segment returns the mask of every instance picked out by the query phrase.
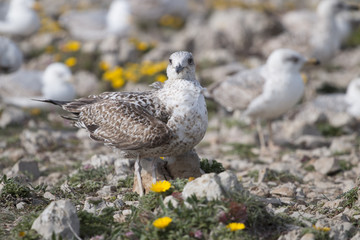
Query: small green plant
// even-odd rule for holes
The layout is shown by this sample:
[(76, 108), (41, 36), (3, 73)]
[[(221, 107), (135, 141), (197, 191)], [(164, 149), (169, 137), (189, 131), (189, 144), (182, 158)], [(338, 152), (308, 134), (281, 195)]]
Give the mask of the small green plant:
[(120, 179), (118, 182), (117, 187), (120, 188), (132, 188), (134, 183), (134, 177), (133, 175), (129, 175), (124, 179)]
[(349, 162), (345, 160), (339, 160), (339, 166), (342, 171), (348, 171), (352, 169), (353, 167), (353, 165)]
[(231, 143), (228, 145), (232, 146), (233, 149), (227, 152), (226, 153), (226, 154), (237, 155), (242, 158), (246, 158), (251, 159), (256, 157), (257, 155), (252, 152), (252, 149), (255, 147), (252, 145), (250, 145), (238, 143)]
[(69, 178), (68, 181), (69, 186), (73, 188), (76, 192), (81, 193), (85, 193), (89, 194), (94, 193), (102, 187), (106, 181), (106, 176), (108, 173), (108, 169), (102, 168), (93, 168), (89, 169), (79, 169), (78, 172)]
[(124, 194), (123, 201), (135, 201), (139, 200), (139, 195), (135, 192), (127, 192)]
[(41, 211), (35, 211), (25, 215), (24, 215), (14, 228), (12, 230), (12, 235), (14, 239), (22, 239), (31, 240), (40, 239), (40, 235), (35, 231), (30, 229), (32, 228), (31, 227), (36, 218), (40, 215)]
[(338, 127), (334, 127), (332, 126), (328, 123), (318, 123), (317, 122), (316, 127), (320, 132), (323, 136), (328, 137), (334, 137), (343, 135), (344, 133), (342, 129)]
[(342, 207), (345, 208), (347, 207), (352, 208), (354, 204), (358, 199), (358, 196), (359, 186), (357, 186), (337, 197), (337, 199), (342, 198), (346, 200), (346, 201), (343, 202)]
[(26, 198), (31, 196), (31, 191), (29, 187), (24, 185), (17, 180), (13, 178), (9, 178), (5, 175), (4, 174), (0, 181), (0, 183), (4, 184), (3, 188), (1, 192), (0, 198), (4, 200), (4, 199), (8, 199), (10, 198), (14, 199), (21, 198)]
[(104, 235), (105, 239), (106, 239), (110, 236), (112, 232), (119, 224), (115, 222), (114, 221), (113, 216), (115, 209), (113, 208), (105, 208), (99, 216), (97, 216), (91, 213), (84, 211), (82, 211), (78, 212), (78, 215), (80, 223), (80, 237), (83, 239), (87, 239), (96, 235)]
[(308, 228), (304, 228), (301, 233), (301, 236), (306, 235), (304, 234), (310, 233), (314, 234), (315, 238), (315, 240), (326, 240), (330, 239), (329, 232), (327, 231), (316, 229), (313, 227), (306, 227)]
[(202, 159), (200, 162), (200, 168), (206, 173), (220, 173), (224, 171), (226, 171), (225, 170), (221, 163), (220, 163), (215, 160), (214, 159), (211, 163), (208, 159)]

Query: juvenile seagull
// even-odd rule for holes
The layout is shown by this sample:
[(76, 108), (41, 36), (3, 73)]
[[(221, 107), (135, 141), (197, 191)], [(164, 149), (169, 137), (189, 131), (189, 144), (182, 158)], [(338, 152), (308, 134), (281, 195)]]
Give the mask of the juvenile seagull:
[(266, 64), (256, 69), (246, 70), (239, 73), (228, 78), (222, 82), (216, 83), (208, 88), (208, 94), (218, 103), (230, 110), (245, 110), (244, 114), (257, 121), (257, 126), (261, 147), (261, 153), (266, 150), (264, 137), (261, 129), (260, 120), (268, 120), (269, 138), (269, 147), (273, 148), (274, 146), (272, 137), (271, 120), (276, 119), (294, 106), (301, 98), (304, 92), (304, 84), (301, 75), (299, 71), (306, 62), (314, 62), (314, 60), (308, 60), (298, 53), (289, 49), (277, 49), (268, 58)]
[[(174, 53), (170, 56), (167, 71), (168, 79), (161, 88), (156, 88), (152, 90), (143, 92), (106, 92), (99, 95), (92, 95), (86, 98), (77, 99), (73, 101), (64, 101), (44, 100), (47, 102), (58, 105), (74, 116), (64, 117), (73, 121), (76, 127), (87, 129), (92, 139), (102, 142), (107, 145), (120, 149), (125, 157), (136, 158), (135, 169), (141, 194), (143, 190), (140, 173), (140, 159), (164, 156), (175, 156), (193, 149), (201, 140), (204, 136), (208, 123), (206, 103), (203, 94), (203, 89), (195, 76), (195, 65), (192, 54), (184, 51)], [(155, 171), (153, 166), (153, 181), (156, 180)]]
[(9, 39), (4, 37), (0, 37), (0, 74), (6, 74), (11, 73), (16, 71), (21, 67), (23, 60), (23, 56), (21, 52), (14, 42)]
[(37, 14), (33, 9), (35, 5), (35, 0), (12, 0), (6, 15), (5, 19), (0, 20), (0, 33), (23, 37), (30, 36), (38, 30), (40, 26), (40, 20)]

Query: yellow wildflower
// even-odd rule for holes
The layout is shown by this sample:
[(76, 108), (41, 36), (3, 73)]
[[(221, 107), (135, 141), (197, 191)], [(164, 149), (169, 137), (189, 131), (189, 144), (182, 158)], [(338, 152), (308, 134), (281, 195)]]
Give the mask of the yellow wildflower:
[(317, 227), (314, 225), (313, 224), (313, 228), (317, 230), (327, 232), (331, 230), (329, 227)]
[(145, 42), (139, 42), (136, 44), (136, 48), (141, 51), (146, 51), (149, 47), (149, 45)]
[(119, 77), (114, 79), (113, 78), (112, 84), (111, 84), (113, 88), (120, 88), (125, 84), (125, 80), (123, 78)]
[(22, 231), (21, 232), (20, 231), (18, 235), (20, 236), (18, 237), (23, 237), (27, 234), (23, 231)]
[(150, 189), (151, 191), (159, 193), (161, 192), (165, 192), (171, 187), (171, 183), (169, 181), (163, 180), (165, 181), (157, 181), (154, 185), (153, 183)]
[(81, 46), (81, 43), (77, 41), (70, 41), (68, 42), (62, 47), (63, 51), (68, 52), (75, 52), (79, 50)]
[(99, 64), (100, 69), (104, 71), (105, 71), (109, 70), (110, 66), (109, 65), (106, 61), (101, 61)]
[(164, 160), (164, 157), (160, 157), (160, 159)]
[(167, 79), (167, 78), (164, 74), (160, 74), (156, 76), (156, 81), (162, 82), (162, 83), (166, 81)]
[(74, 57), (69, 57), (71, 58), (67, 58), (64, 63), (69, 67), (72, 67), (76, 65), (77, 63), (77, 59)]
[(245, 225), (243, 223), (239, 223), (233, 222), (235, 223), (230, 223), (225, 227), (231, 230), (232, 231), (242, 230), (245, 229)]
[(190, 182), (196, 179), (194, 178), (196, 177), (189, 177), (188, 180)]
[(173, 220), (169, 217), (162, 217), (164, 218), (159, 218), (157, 219), (153, 222), (153, 226), (160, 229), (166, 228), (172, 221)]

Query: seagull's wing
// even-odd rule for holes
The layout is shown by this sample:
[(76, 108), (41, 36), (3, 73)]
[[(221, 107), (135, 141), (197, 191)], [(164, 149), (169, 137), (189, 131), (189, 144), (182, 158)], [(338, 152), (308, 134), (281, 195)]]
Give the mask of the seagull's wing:
[(65, 117), (74, 121), (76, 126), (87, 129), (90, 133), (90, 137), (95, 140), (100, 141), (108, 145), (116, 147), (123, 150), (134, 150), (142, 148), (153, 148), (170, 141), (172, 134), (161, 114), (163, 111), (162, 106), (155, 103), (157, 100), (148, 94), (122, 93), (105, 98), (105, 94), (95, 97), (84, 98), (69, 102), (64, 102), (48, 101), (62, 106), (63, 109), (73, 114), (75, 117)]
[(91, 11), (86, 11), (82, 12), (76, 11), (70, 11), (66, 13), (61, 16), (59, 21), (61, 25), (67, 29), (73, 37), (82, 40), (98, 40), (103, 38), (106, 33), (106, 17), (107, 11), (103, 10), (95, 10)]
[(26, 97), (41, 96), (42, 81), (41, 83), (42, 72), (38, 71), (20, 70), (14, 73), (6, 75), (0, 75), (0, 95), (3, 97)]
[(262, 93), (263, 86), (265, 82), (264, 78), (261, 74), (262, 68), (255, 68), (257, 69), (246, 70), (227, 78), (225, 81), (219, 82), (212, 85), (207, 89), (213, 99), (229, 110), (239, 109), (241, 110), (246, 109), (250, 102)]

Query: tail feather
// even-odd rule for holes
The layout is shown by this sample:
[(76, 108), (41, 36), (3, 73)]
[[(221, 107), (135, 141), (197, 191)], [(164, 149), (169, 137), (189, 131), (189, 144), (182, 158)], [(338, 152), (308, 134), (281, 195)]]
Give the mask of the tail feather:
[(37, 99), (33, 99), (31, 100), (38, 101), (46, 103), (50, 103), (61, 107), (66, 104), (70, 102), (71, 101), (62, 101), (47, 99), (43, 100)]

